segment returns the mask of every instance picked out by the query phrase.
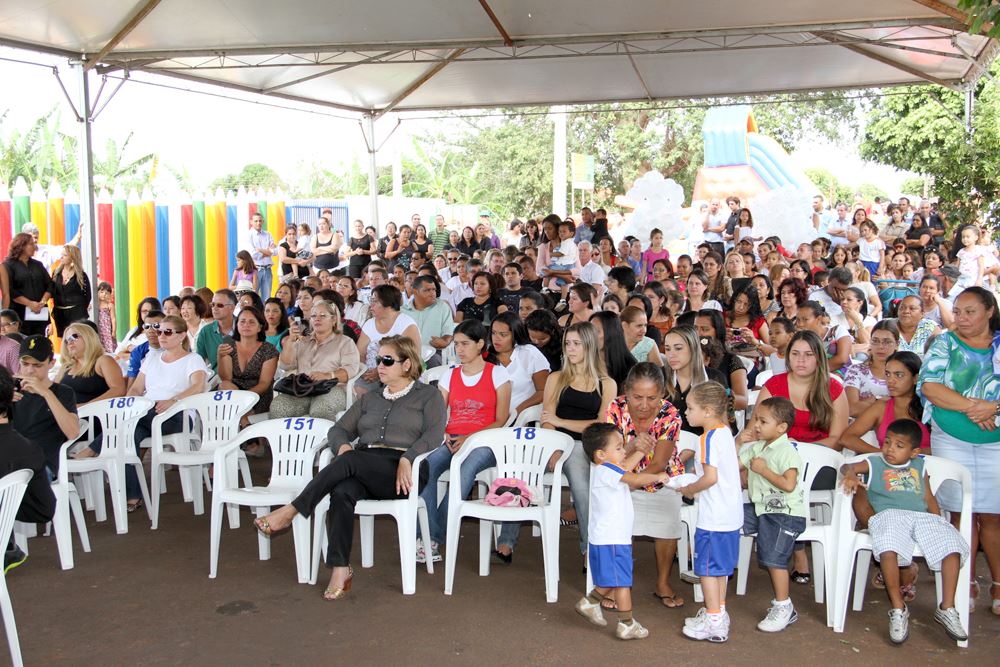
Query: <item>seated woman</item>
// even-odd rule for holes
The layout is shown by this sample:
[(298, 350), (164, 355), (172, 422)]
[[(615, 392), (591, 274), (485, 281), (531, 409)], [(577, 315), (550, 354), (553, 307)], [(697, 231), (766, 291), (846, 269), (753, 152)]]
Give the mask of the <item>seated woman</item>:
[[(273, 393), (272, 387), (278, 363), (279, 352), (271, 343), (267, 342), (265, 332), (266, 324), (263, 314), (254, 307), (241, 310), (236, 323), (236, 330), (233, 337), (236, 342), (235, 346), (223, 344), (218, 347), (217, 371), (220, 381), (219, 390), (248, 390), (257, 394), (259, 398), (252, 411), (253, 415), (269, 412), (272, 403)], [(245, 414), (241, 421), (241, 426), (245, 426), (250, 422)]]
[[(839, 450), (842, 436), (848, 426), (849, 406), (841, 381), (831, 375), (828, 369), (826, 352), (818, 335), (809, 329), (793, 334), (786, 356), (789, 372), (775, 375), (765, 383), (758, 396), (758, 403), (774, 395), (790, 399), (795, 409), (795, 421), (787, 434), (791, 440), (818, 444)], [(792, 580), (801, 585), (812, 581), (805, 549), (797, 547), (794, 555)], [(834, 489), (836, 475), (827, 475), (827, 471), (821, 471), (814, 481), (813, 490)], [(748, 428), (737, 437), (738, 444), (748, 441)]]
[(682, 417), (681, 430), (700, 435), (704, 432), (701, 426), (691, 426), (684, 417), (687, 406), (686, 400), (691, 388), (710, 380), (726, 386), (726, 378), (720, 371), (707, 366), (703, 358), (698, 334), (692, 326), (676, 326), (668, 334), (664, 342), (666, 364), (664, 368), (665, 380), (665, 396)]
[(378, 348), (383, 337), (401, 335), (409, 337), (420, 350), (421, 340), (418, 325), (411, 317), (400, 312), (403, 297), (401, 291), (392, 285), (384, 284), (372, 288), (370, 304), (371, 317), (362, 325), (362, 332), (357, 341), (357, 349), (363, 364), (367, 369), (355, 385), (355, 393), (358, 395), (377, 388), (379, 383), (379, 372), (376, 365)]
[(730, 330), (727, 336), (727, 347), (739, 354), (748, 353), (751, 357), (759, 353), (760, 345), (770, 343), (769, 327), (760, 307), (757, 286), (751, 282), (736, 293), (731, 302), (730, 309), (725, 318), (726, 323)]
[[(600, 352), (595, 327), (589, 323), (577, 323), (568, 328), (563, 339), (564, 364), (562, 369), (550, 375), (545, 385), (541, 428), (554, 429), (571, 436), (575, 441), (573, 450), (565, 461), (562, 469), (568, 480), (580, 529), (580, 552), (585, 555), (587, 547), (587, 528), (589, 501), (590, 464), (579, 442), (583, 430), (591, 424), (604, 421), (608, 406), (617, 394), (617, 385), (606, 373)], [(559, 453), (555, 452), (549, 462), (549, 470), (553, 469)], [(563, 517), (565, 521), (575, 521), (566, 513)]]
[(352, 320), (362, 325), (367, 321), (370, 315), (369, 306), (358, 299), (358, 294), (356, 284), (354, 279), (348, 276), (340, 276), (336, 282), (336, 290), (343, 298), (345, 302), (345, 318)]
[(304, 336), (301, 324), (292, 324), (280, 355), (280, 367), (286, 371), (306, 374), (312, 381), (336, 379), (338, 384), (327, 393), (309, 397), (297, 397), (279, 392), (274, 398), (270, 411), (272, 418), (287, 418), (308, 415), (332, 420), (347, 407), (346, 389), (342, 386), (359, 373), (361, 368), (358, 349), (350, 339), (341, 332), (339, 312), (333, 304), (318, 300), (313, 306), (310, 319), (312, 332)]
[(550, 310), (535, 310), (524, 319), (530, 342), (541, 352), (548, 362), (553, 372), (562, 369), (562, 334), (555, 316)]
[(882, 320), (876, 324), (871, 333), (868, 359), (862, 363), (850, 366), (845, 374), (844, 381), (851, 417), (855, 418), (863, 413), (877, 401), (888, 397), (886, 364), (889, 357), (895, 353), (898, 343), (898, 334), (895, 324), (889, 320)]
[(911, 351), (923, 358), (926, 346), (930, 338), (941, 332), (940, 328), (931, 320), (924, 317), (922, 304), (920, 297), (911, 295), (903, 298), (897, 306), (897, 318), (896, 322), (899, 333), (899, 341), (898, 350), (903, 351)]
[(724, 375), (728, 380), (722, 384), (730, 389), (733, 402), (733, 410), (745, 410), (748, 404), (749, 388), (749, 381), (747, 368), (739, 358), (725, 349), (725, 328), (721, 311), (706, 309), (698, 312), (695, 321), (695, 328), (699, 336), (716, 339), (723, 347), (724, 353), (712, 366)]
[(192, 349), (195, 349), (198, 334), (204, 325), (204, 318), (208, 310), (208, 308), (203, 300), (197, 295), (191, 295), (181, 298), (180, 315), (188, 328), (188, 332), (189, 344)]
[[(457, 325), (453, 337), (455, 349), (460, 365), (445, 373), (439, 381), (438, 387), (450, 412), (444, 443), (427, 458), (428, 472), (428, 483), (421, 493), (428, 509), (430, 537), (430, 554), (423, 543), (418, 549), (418, 562), (430, 557), (435, 561), (440, 560), (440, 546), (445, 543), (447, 525), (448, 495), (438, 499), (438, 478), (450, 467), (453, 456), (462, 446), (468, 436), (481, 430), (504, 427), (508, 419), (511, 399), (511, 380), (505, 368), (485, 359), (488, 332), (485, 326), (477, 320), (467, 320)], [(497, 465), (491, 449), (485, 448), (474, 451), (462, 464), (460, 486), (463, 498), (467, 498), (479, 472)]]
[(622, 312), (620, 317), (626, 345), (637, 362), (649, 362), (662, 368), (662, 362), (659, 349), (654, 341), (646, 335), (647, 320), (645, 312), (634, 306), (628, 306)]
[(265, 303), (263, 312), (266, 325), (265, 332), (265, 340), (276, 348), (279, 353), (282, 349), (282, 340), (289, 334), (289, 321), (287, 313), (281, 301), (275, 297), (271, 297)]
[(796, 320), (797, 328), (801, 331), (811, 331), (820, 337), (826, 353), (829, 372), (836, 372), (840, 370), (842, 375), (852, 363), (851, 356), (854, 341), (844, 325), (830, 326), (830, 318), (825, 308), (819, 303), (815, 301), (807, 301), (800, 306)]
[(623, 383), (632, 367), (637, 363), (626, 342), (622, 325), (619, 316), (610, 312), (603, 311), (592, 314), (590, 321), (594, 325), (606, 373), (616, 384)]
[[(267, 536), (286, 529), (298, 513), (308, 518), (324, 497), (331, 497), (327, 527), (329, 544), (325, 563), (332, 568), (330, 581), (323, 596), (326, 600), (344, 599), (350, 589), (354, 573), (350, 565), (350, 557), (353, 544), (356, 502), (365, 499), (402, 499), (409, 494), (412, 478), (412, 462), (419, 455), (439, 447), (444, 437), (446, 421), (446, 406), (437, 388), (419, 382), (422, 367), (419, 347), (411, 338), (397, 335), (382, 337), (377, 350), (379, 380), (383, 387), (382, 391), (370, 391), (361, 396), (328, 433), (328, 446), (338, 454), (329, 465), (321, 470), (292, 502), (255, 521), (258, 530)], [(420, 487), (426, 486), (426, 478), (421, 470)]]
[[(120, 367), (111, 355), (104, 353), (99, 335), (89, 324), (78, 322), (67, 326), (62, 340), (61, 367), (55, 381), (74, 390), (78, 407), (97, 401), (123, 396), (126, 390), (126, 382)], [(100, 451), (101, 441), (101, 432), (90, 433), (91, 444), (74, 454), (73, 458), (84, 458), (94, 456)]]
[(492, 275), (484, 271), (480, 271), (471, 278), (470, 282), (474, 295), (464, 299), (457, 305), (454, 317), (456, 322), (461, 322), (467, 319), (474, 319), (488, 325), (497, 314), (506, 312), (507, 308), (499, 298), (497, 284)]
[(519, 414), (528, 408), (542, 403), (544, 385), (551, 371), (549, 363), (538, 349), (530, 343), (526, 327), (515, 314), (509, 312), (500, 315), (494, 320), (490, 328), (490, 352), (495, 358), (497, 364), (506, 368), (511, 381), (511, 412)]
[[(652, 312), (648, 319), (648, 323), (657, 329), (660, 336), (660, 342), (658, 346), (658, 351), (662, 351), (662, 342), (663, 338), (675, 324), (675, 318), (670, 306), (670, 298), (668, 290), (659, 277), (657, 279), (646, 283), (643, 289), (643, 294), (651, 301)], [(662, 259), (654, 263), (654, 278), (657, 273), (656, 269), (663, 266)], [(663, 276), (664, 281), (669, 276)]]
[(597, 290), (589, 283), (580, 282), (571, 285), (568, 291), (567, 304), (568, 312), (559, 319), (560, 326), (564, 329), (574, 323), (588, 321), (597, 308)]
[(874, 431), (878, 443), (883, 442), (887, 428), (894, 420), (907, 418), (916, 421), (920, 426), (923, 433), (923, 439), (921, 443), (922, 453), (930, 454), (930, 433), (923, 421), (923, 407), (920, 396), (916, 393), (916, 385), (921, 366), (921, 359), (914, 353), (905, 351), (892, 353), (885, 362), (887, 397), (881, 397), (868, 404), (866, 408), (845, 431), (841, 439), (841, 446), (857, 454), (876, 453), (880, 451), (880, 447), (866, 442), (861, 438), (870, 431)]
[(866, 299), (864, 291), (857, 287), (852, 286), (844, 290), (839, 304), (843, 311), (843, 316), (847, 326), (847, 330), (854, 341), (851, 353), (863, 353), (868, 351), (871, 332), (878, 320), (867, 313), (869, 305)]
[[(159, 355), (147, 355), (134, 382), (128, 391), (128, 396), (142, 396), (155, 402), (154, 407), (137, 422), (135, 429), (135, 448), (138, 456), (141, 442), (152, 435), (152, 420), (181, 399), (204, 392), (209, 371), (204, 361), (198, 354), (191, 352), (184, 320), (179, 317), (165, 317), (158, 325), (158, 339), (163, 352)], [(134, 466), (127, 466), (125, 477), (129, 513), (142, 506), (141, 492)], [(162, 424), (162, 434), (180, 433), (183, 426), (183, 414), (177, 413)]]
[[(613, 400), (607, 410), (607, 421), (621, 430), (628, 448), (622, 468), (631, 472), (660, 473), (666, 471), (671, 477), (683, 474), (684, 468), (675, 447), (681, 428), (681, 418), (676, 408), (663, 398), (665, 387), (662, 369), (647, 362), (641, 362), (631, 370), (623, 386), (623, 395)], [(656, 584), (653, 593), (666, 607), (675, 608), (684, 606), (684, 600), (676, 594), (669, 581), (671, 570), (681, 531), (680, 513), (681, 495), (658, 484), (632, 491), (632, 500), (635, 512), (632, 535), (653, 538), (657, 569)]]

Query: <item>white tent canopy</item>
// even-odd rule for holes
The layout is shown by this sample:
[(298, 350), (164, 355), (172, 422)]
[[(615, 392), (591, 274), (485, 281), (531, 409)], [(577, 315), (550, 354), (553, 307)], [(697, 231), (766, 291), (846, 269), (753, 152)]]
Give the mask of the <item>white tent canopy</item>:
[(563, 104), (737, 95), (932, 82), (955, 89), (976, 79), (996, 51), (993, 40), (968, 34), (967, 19), (951, 0), (841, 0), (837, 2), (794, 0), (630, 0), (622, 5), (598, 0), (368, 0), (361, 2), (318, 0), (139, 0), (9, 0), (0, 5), (0, 43), (84, 59), (99, 71), (147, 71), (379, 116), (390, 111), (528, 104)]

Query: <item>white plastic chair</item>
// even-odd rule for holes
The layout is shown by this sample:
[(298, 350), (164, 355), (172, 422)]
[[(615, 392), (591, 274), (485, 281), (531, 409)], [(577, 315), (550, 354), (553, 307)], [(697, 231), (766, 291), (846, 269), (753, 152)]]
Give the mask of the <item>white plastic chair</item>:
[(138, 420), (154, 406), (153, 401), (140, 397), (119, 397), (85, 405), (79, 408), (78, 417), (87, 422), (87, 433), (95, 433), (95, 424), (100, 423), (102, 434), (102, 447), (100, 453), (94, 457), (66, 460), (65, 470), (70, 474), (81, 474), (92, 480), (97, 477), (98, 486), (91, 488), (95, 507), (95, 516), (98, 521), (106, 520), (104, 492), (100, 485), (100, 476), (107, 476), (118, 535), (128, 532), (128, 523), (126, 504), (125, 475), (126, 466), (133, 466), (136, 470), (143, 499), (149, 514), (150, 498), (141, 459), (136, 455), (134, 443), (135, 429)]
[[(830, 624), (838, 634), (844, 631), (851, 587), (851, 575), (854, 571), (854, 610), (859, 612), (863, 608), (872, 548), (872, 540), (867, 530), (859, 531), (854, 529), (856, 519), (853, 509), (852, 498), (838, 491), (836, 495), (834, 514), (834, 526), (838, 547), (834, 590), (831, 594), (834, 611)], [(959, 531), (966, 544), (971, 544), (972, 490), (971, 474), (965, 466), (939, 456), (923, 456), (925, 472), (928, 476), (932, 493), (936, 494), (944, 480), (952, 480), (962, 485), (962, 506)], [(971, 561), (976, 555), (971, 553), (959, 572), (955, 603), (964, 630), (969, 634), (969, 586), (963, 583), (970, 580)], [(938, 605), (941, 601), (941, 573), (935, 573)], [(849, 459), (848, 464), (863, 462), (867, 457), (880, 454), (865, 454)], [(968, 647), (968, 641), (957, 642), (959, 647)], [(922, 556), (918, 548), (913, 555)]]
[[(844, 462), (844, 458), (839, 452), (818, 444), (793, 442), (801, 458), (803, 467), (800, 471), (801, 487), (804, 491), (804, 503), (806, 507), (806, 528), (796, 540), (800, 542), (811, 542), (814, 568), (814, 596), (816, 603), (824, 603), (824, 592), (828, 587), (831, 597), (834, 586), (835, 574), (835, 555), (834, 551), (836, 540), (833, 523), (821, 524), (816, 522), (810, 509), (811, 499), (811, 488), (818, 473), (825, 468), (831, 468), (837, 472), (839, 481), (839, 471)], [(736, 593), (745, 596), (749, 571), (751, 552), (756, 535), (741, 535), (740, 543)], [(828, 623), (832, 617), (833, 607), (832, 600), (828, 600), (826, 607)]]
[(538, 425), (541, 419), (543, 405), (540, 403), (529, 407), (518, 413), (512, 425), (518, 427), (531, 426)]
[(350, 408), (356, 398), (354, 392), (355, 384), (362, 376), (367, 369), (368, 368), (362, 368), (362, 370), (354, 376), (349, 379), (345, 385), (346, 398), (345, 411)]
[[(27, 485), (33, 474), (31, 470), (24, 469), (13, 472), (0, 479), (0, 537), (6, 545), (12, 533), (15, 517), (24, 495)], [(2, 612), (12, 663), (16, 667), (23, 666), (17, 630), (10, 597), (6, 582), (5, 574), (0, 571), (0, 608)]]
[[(311, 480), (317, 453), (325, 444), (328, 431), (334, 424), (328, 420), (306, 417), (270, 420), (249, 426), (231, 442), (216, 449), (214, 460), (215, 478), (212, 495), (210, 551), (210, 578), (216, 578), (222, 523), (222, 505), (227, 504), (253, 507), (257, 518), (266, 515), (272, 506), (289, 504)], [(240, 444), (255, 438), (267, 439), (272, 455), (272, 469), (268, 484), (264, 486), (247, 485), (241, 488), (238, 483), (234, 463), (240, 452)], [(293, 521), (292, 528), (296, 558), (298, 583), (308, 583), (310, 578), (310, 520), (298, 514)], [(270, 537), (258, 533), (259, 560), (270, 559)]]
[(758, 373), (755, 379), (755, 387), (759, 389), (763, 387), (766, 382), (773, 377), (774, 373), (770, 370), (763, 370)]
[[(571, 453), (574, 443), (568, 435), (550, 430), (520, 427), (483, 430), (470, 436), (451, 462), (451, 488), (449, 494), (445, 594), (452, 594), (461, 520), (464, 515), (480, 518), (480, 576), (488, 576), (493, 522), (518, 521), (539, 522), (541, 531), (547, 602), (554, 604), (558, 599), (559, 563), (559, 519), (562, 490), (562, 466)], [(497, 507), (488, 505), (482, 500), (462, 500), (458, 483), (461, 465), (472, 450), (488, 446), (493, 452), (497, 462), (496, 473), (497, 478), (517, 478), (523, 480), (532, 492), (535, 503), (528, 507)], [(547, 499), (544, 494), (543, 480), (549, 458), (556, 450), (561, 452), (554, 467), (552, 487)]]
[[(691, 554), (698, 514), (697, 500), (692, 504), (681, 503), (680, 520), (684, 527), (679, 538), (677, 551), (679, 574), (684, 574), (690, 577), (694, 576)], [(681, 429), (677, 443), (678, 453), (685, 451), (697, 452), (700, 442), (700, 436)], [(694, 595), (697, 602), (702, 601), (703, 597), (700, 584), (694, 584)]]
[(434, 382), (439, 382), (445, 373), (451, 371), (451, 367), (444, 365), (425, 370), (420, 377), (420, 382), (426, 384), (430, 384)]
[[(180, 400), (154, 418), (152, 426), (151, 475), (152, 493), (151, 528), (155, 530), (158, 526), (160, 499), (164, 477), (162, 473), (166, 465), (177, 465), (181, 479), (187, 477), (196, 515), (204, 514), (204, 500), (201, 483), (204, 471), (212, 464), (215, 450), (220, 446), (231, 441), (238, 432), (241, 418), (251, 410), (259, 398), (255, 392), (239, 390), (218, 390), (197, 394)], [(165, 448), (162, 426), (166, 420), (177, 414), (183, 414), (186, 422), (188, 411), (196, 413), (201, 423), (201, 438), (194, 441), (201, 443), (199, 448), (176, 448), (172, 451)], [(241, 449), (237, 462), (247, 485), (251, 474), (245, 454)], [(231, 526), (239, 526), (238, 510), (234, 509), (230, 514)]]
[[(430, 535), (427, 507), (418, 492), (420, 466), (430, 452), (415, 457), (412, 467), (412, 484), (408, 497), (404, 499), (380, 500), (361, 500), (356, 503), (355, 513), (360, 519), (362, 567), (371, 568), (374, 564), (374, 520), (376, 515), (390, 515), (396, 520), (397, 526), (403, 595), (415, 594), (416, 574), (416, 552), (417, 544), (416, 533), (418, 521), (422, 536)], [(314, 526), (311, 585), (316, 583), (323, 551), (327, 546), (326, 516), (329, 510), (328, 495), (316, 508), (313, 513)], [(318, 468), (322, 469), (332, 461), (333, 453), (328, 447), (321, 454)], [(433, 574), (434, 570), (432, 558), (428, 557), (426, 561), (427, 572)], [(429, 551), (430, 546), (428, 541), (424, 547)]]

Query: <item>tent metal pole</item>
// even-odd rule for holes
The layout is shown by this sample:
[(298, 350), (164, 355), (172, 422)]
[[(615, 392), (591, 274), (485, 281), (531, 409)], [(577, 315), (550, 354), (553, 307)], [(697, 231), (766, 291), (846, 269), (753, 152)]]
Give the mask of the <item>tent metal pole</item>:
[(567, 213), (566, 209), (567, 201), (567, 181), (566, 177), (567, 147), (567, 122), (566, 107), (558, 106), (551, 108), (552, 119), (554, 123), (554, 129), (552, 199), (552, 212), (558, 214), (561, 218), (565, 219)]
[(965, 125), (968, 140), (971, 142), (974, 126), (973, 121), (974, 117), (975, 99), (975, 84), (970, 84), (965, 87), (964, 91), (965, 95), (964, 115)]
[(371, 223), (377, 230), (377, 234), (381, 233), (378, 216), (378, 194), (377, 171), (377, 145), (375, 139), (374, 121), (375, 117), (373, 111), (365, 115), (367, 127), (367, 145), (369, 156), (369, 179), (368, 187), (369, 191)]
[(90, 278), (92, 297), (92, 306), (91, 317), (95, 322), (99, 315), (99, 304), (97, 292), (98, 276), (97, 246), (92, 141), (92, 129), (93, 117), (89, 89), (89, 73), (86, 61), (77, 61), (72, 64), (78, 76), (79, 137), (78, 142), (79, 154), (78, 165), (79, 171), (80, 225), (82, 226), (81, 247), (85, 271)]

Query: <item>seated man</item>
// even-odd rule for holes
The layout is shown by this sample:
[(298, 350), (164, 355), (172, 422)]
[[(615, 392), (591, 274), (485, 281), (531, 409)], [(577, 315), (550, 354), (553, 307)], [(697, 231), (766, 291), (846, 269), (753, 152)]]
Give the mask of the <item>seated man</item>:
[[(40, 446), (14, 430), (10, 422), (14, 396), (14, 378), (5, 368), (0, 368), (0, 441), (3, 445), (0, 449), (0, 478), (21, 469), (29, 469), (33, 473), (16, 516), (16, 520), (28, 523), (44, 523), (52, 520), (55, 511), (56, 503), (45, 469), (46, 463), (44, 454)], [(27, 556), (11, 539), (7, 545), (4, 562), (4, 573), (23, 563)]]
[(33, 335), (25, 338), (20, 347), (20, 361), (21, 367), (19, 387), (15, 382), (14, 401), (10, 415), (12, 426), (19, 434), (42, 449), (51, 478), (58, 472), (58, 457), (61, 446), (65, 441), (77, 438), (80, 430), (76, 404), (75, 392), (69, 387), (53, 382), (49, 379), (49, 372), (54, 364), (53, 349), (50, 340), (40, 335)]
[(451, 343), (455, 325), (451, 308), (446, 302), (438, 298), (436, 281), (432, 276), (423, 275), (417, 277), (413, 283), (414, 297), (412, 303), (403, 306), (401, 312), (411, 317), (416, 323), (420, 333), (422, 344), (434, 348), (436, 352), (424, 362), (428, 368), (442, 365), (441, 351)]
[(163, 353), (159, 343), (158, 326), (166, 315), (160, 310), (153, 310), (148, 313), (142, 325), (147, 340), (133, 348), (130, 354), (129, 363), (126, 371), (127, 389), (131, 387), (138, 375), (143, 362), (148, 355), (158, 356)]
[(218, 349), (225, 337), (232, 337), (235, 330), (235, 320), (234, 313), (237, 302), (237, 298), (234, 292), (228, 289), (221, 289), (215, 292), (210, 302), (213, 322), (203, 328), (198, 335), (196, 346), (196, 351), (208, 364), (214, 373), (216, 369), (218, 356)]

